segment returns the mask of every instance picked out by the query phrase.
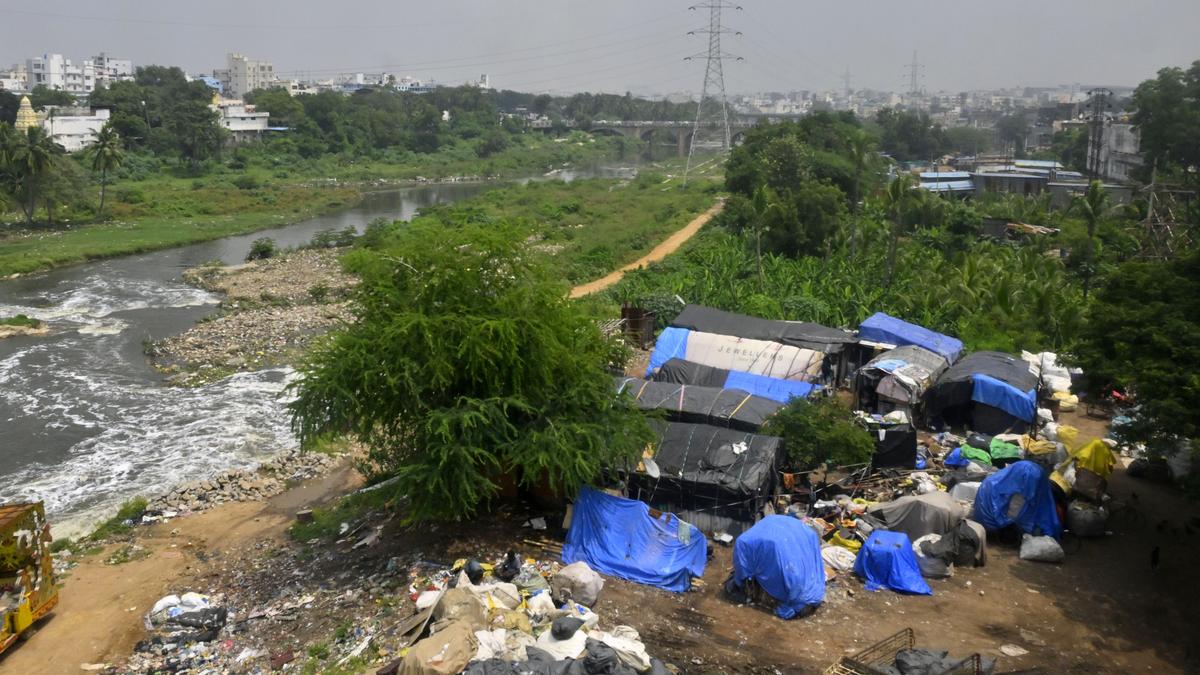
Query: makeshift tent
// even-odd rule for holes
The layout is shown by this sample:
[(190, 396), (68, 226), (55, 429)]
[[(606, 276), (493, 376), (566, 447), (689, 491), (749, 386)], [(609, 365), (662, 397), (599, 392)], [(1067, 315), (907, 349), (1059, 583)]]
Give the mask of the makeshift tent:
[(1037, 378), (1030, 371), (1027, 363), (1010, 355), (998, 352), (976, 352), (967, 356), (946, 370), (926, 392), (924, 413), (931, 426), (937, 427), (942, 425), (963, 426), (988, 434), (1011, 433), (1024, 433), (1036, 419), (1036, 398)]
[(658, 338), (648, 366), (647, 377), (651, 376), (670, 359), (678, 358), (709, 366), (780, 379), (813, 382), (821, 377), (824, 354), (813, 350), (794, 347), (775, 342), (693, 331), (681, 328), (667, 327)]
[(684, 592), (690, 588), (691, 578), (703, 576), (707, 556), (706, 539), (702, 533), (672, 514), (664, 513), (659, 517), (652, 516), (649, 507), (641, 502), (614, 496), (584, 487), (575, 501), (571, 523), (562, 552), (562, 560), (567, 564), (583, 561), (598, 571), (625, 579), (677, 592)]
[(827, 355), (823, 363), (825, 369), (823, 381), (839, 381), (845, 376), (844, 367), (845, 346), (857, 343), (857, 339), (852, 333), (810, 322), (769, 320), (757, 317), (734, 313), (699, 305), (687, 305), (681, 313), (671, 322), (671, 326), (694, 331), (776, 342), (787, 345), (822, 352)]
[(738, 537), (734, 545), (733, 560), (733, 582), (741, 588), (751, 578), (777, 602), (775, 612), (780, 618), (790, 619), (823, 602), (825, 595), (825, 576), (820, 539), (813, 529), (796, 518), (782, 515), (768, 515)]
[(861, 323), (859, 329), (859, 340), (883, 345), (896, 346), (915, 345), (945, 357), (950, 364), (956, 361), (963, 349), (963, 344), (955, 338), (937, 333), (922, 327), (882, 313), (876, 313)]
[(921, 495), (913, 495), (902, 497), (893, 501), (874, 505), (867, 510), (867, 514), (888, 530), (906, 533), (912, 541), (932, 533), (942, 535), (954, 529), (967, 515), (966, 511), (955, 499), (945, 492), (936, 491)]
[(781, 439), (706, 425), (653, 421), (652, 425), (659, 433), (652, 460), (654, 470), (643, 467), (629, 476), (629, 495), (661, 510), (673, 512), (705, 531), (723, 530), (735, 534), (749, 527), (773, 493), (781, 449)]
[(707, 366), (680, 359), (671, 359), (658, 369), (653, 378), (656, 382), (666, 382), (741, 390), (757, 396), (784, 403), (794, 397), (805, 398), (822, 388), (811, 383), (779, 379)]
[(898, 409), (910, 412), (918, 406), (925, 391), (949, 365), (945, 357), (918, 346), (908, 345), (895, 348), (878, 355), (858, 370), (855, 385), (860, 409), (883, 413)]
[(1042, 468), (1030, 461), (1018, 461), (984, 479), (976, 496), (974, 507), (974, 519), (990, 531), (1001, 530), (1013, 524), (1018, 525), (1023, 532), (1037, 536), (1051, 536), (1057, 539), (1061, 536), (1061, 528), (1048, 476)]
[(932, 591), (922, 576), (910, 539), (905, 533), (877, 529), (873, 531), (858, 553), (855, 562), (854, 573), (866, 580), (866, 589), (874, 591), (886, 588), (902, 593), (932, 595)]
[(741, 390), (650, 381), (634, 378), (617, 377), (616, 382), (617, 391), (630, 394), (643, 410), (664, 410), (671, 421), (696, 423), (727, 427), (750, 432), (757, 431), (763, 424), (782, 404), (767, 398), (752, 395)]

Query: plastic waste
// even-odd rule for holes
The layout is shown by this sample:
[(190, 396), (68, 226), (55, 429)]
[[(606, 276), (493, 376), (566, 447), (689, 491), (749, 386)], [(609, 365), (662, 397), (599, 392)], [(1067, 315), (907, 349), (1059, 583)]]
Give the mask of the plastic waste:
[(515, 551), (509, 550), (503, 562), (495, 568), (493, 574), (502, 581), (507, 582), (513, 581), (521, 572), (522, 565), (520, 560)]

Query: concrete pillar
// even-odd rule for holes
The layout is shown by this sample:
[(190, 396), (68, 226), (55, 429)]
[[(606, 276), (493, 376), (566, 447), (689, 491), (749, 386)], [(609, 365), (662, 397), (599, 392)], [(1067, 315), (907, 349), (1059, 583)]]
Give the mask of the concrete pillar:
[(681, 129), (677, 131), (677, 149), (679, 157), (685, 157), (688, 153), (688, 137), (690, 129)]

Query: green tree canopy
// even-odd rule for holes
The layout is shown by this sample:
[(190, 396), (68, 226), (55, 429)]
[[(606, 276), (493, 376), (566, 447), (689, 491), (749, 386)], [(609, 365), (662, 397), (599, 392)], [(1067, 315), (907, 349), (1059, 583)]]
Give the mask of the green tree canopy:
[(939, 124), (934, 123), (926, 112), (884, 108), (877, 113), (874, 120), (880, 131), (882, 149), (898, 161), (927, 161), (945, 154), (950, 147), (945, 131)]
[(451, 518), (472, 513), (497, 492), (499, 479), (508, 474), (527, 486), (544, 480), (567, 493), (598, 476), (602, 468), (634, 460), (651, 437), (643, 416), (625, 400), (615, 397), (606, 367), (614, 355), (614, 346), (579, 305), (566, 299), (566, 288), (526, 248), (522, 230), (499, 224), (450, 226), (418, 222), (388, 234), (376, 250), (363, 248), (349, 255), (347, 266), (363, 278), (356, 295), (357, 320), (316, 349), (303, 366), (292, 409), (294, 427), (305, 440), (330, 432), (355, 434), (370, 446), (370, 458), (382, 472), (397, 475), (401, 493), (410, 496), (412, 519)]
[(1140, 147), (1145, 160), (1144, 166), (1147, 170), (1155, 165), (1164, 170), (1175, 168), (1186, 170), (1200, 165), (1200, 60), (1196, 60), (1186, 71), (1180, 68), (1165, 68), (1159, 71), (1156, 77), (1141, 83), (1132, 97), (1133, 121), (1140, 133)]

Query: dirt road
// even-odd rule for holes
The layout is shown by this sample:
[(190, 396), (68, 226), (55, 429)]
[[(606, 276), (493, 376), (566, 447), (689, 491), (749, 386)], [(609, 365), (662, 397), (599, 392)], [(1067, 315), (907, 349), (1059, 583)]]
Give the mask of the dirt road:
[(723, 208), (723, 201), (717, 203), (707, 211), (696, 217), (684, 227), (674, 233), (642, 257), (601, 278), (573, 288), (570, 294), (570, 298), (579, 298), (602, 291), (618, 283), (626, 272), (644, 267), (652, 263), (660, 261), (676, 251), (681, 246), (689, 240)]
[(182, 591), (174, 583), (193, 569), (197, 563), (244, 544), (283, 537), (297, 509), (325, 501), (352, 488), (358, 480), (356, 473), (344, 466), (321, 478), (315, 479), (264, 502), (232, 503), (206, 512), (141, 529), (138, 543), (150, 550), (148, 557), (117, 565), (104, 564), (109, 552), (84, 557), (79, 565), (71, 570), (62, 590), (60, 604), (48, 618), (40, 622), (35, 633), (0, 656), (0, 672), (27, 675), (57, 675), (81, 672), (81, 664), (104, 663), (129, 654), (136, 642), (144, 637), (142, 616), (161, 596)]

